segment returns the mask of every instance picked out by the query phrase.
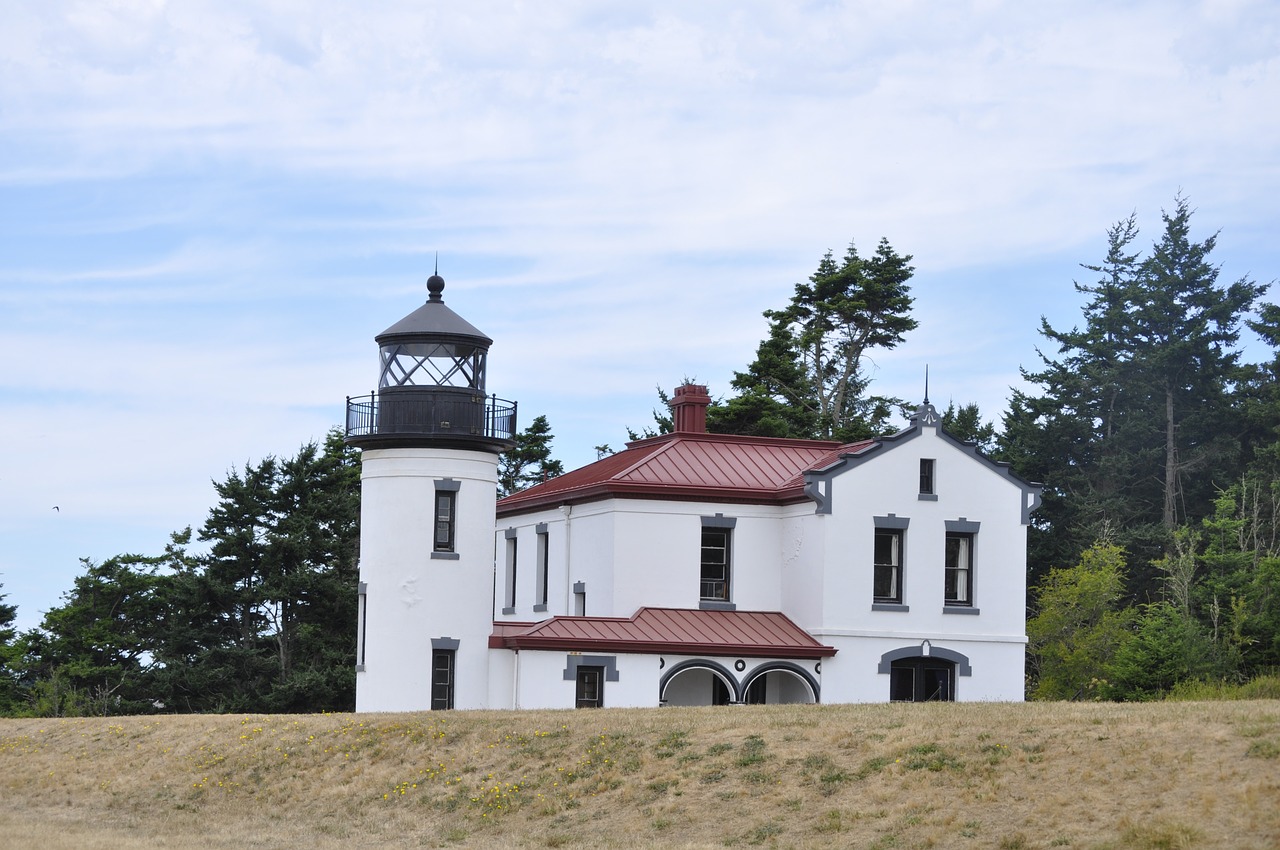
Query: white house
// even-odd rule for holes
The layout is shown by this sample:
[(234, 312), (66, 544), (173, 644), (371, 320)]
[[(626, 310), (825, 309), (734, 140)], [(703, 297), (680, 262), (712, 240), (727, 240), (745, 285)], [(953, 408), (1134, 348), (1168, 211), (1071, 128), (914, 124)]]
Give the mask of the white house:
[(442, 304), (443, 281), (433, 275), (428, 303), (378, 336), (382, 368), (377, 394), (348, 402), (348, 440), (363, 449), (360, 612), (356, 710), (692, 705), (743, 703), (1023, 699), (1026, 527), (1041, 490), (942, 430), (938, 415), (926, 399), (903, 432), (853, 444), (707, 434), (705, 387), (681, 386), (673, 399), (673, 433), (629, 443), (625, 450), (497, 502), (497, 457), (514, 435), (514, 405), (485, 397), (484, 370), (490, 340)]

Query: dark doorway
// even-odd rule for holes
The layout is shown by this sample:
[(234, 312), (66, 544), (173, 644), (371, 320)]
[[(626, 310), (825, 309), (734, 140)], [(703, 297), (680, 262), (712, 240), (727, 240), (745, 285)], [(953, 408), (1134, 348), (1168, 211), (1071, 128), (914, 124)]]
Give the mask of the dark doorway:
[(890, 700), (907, 702), (954, 701), (954, 663), (946, 660), (926, 657), (893, 660), (890, 673)]
[(575, 708), (596, 708), (603, 707), (603, 694), (604, 668), (600, 666), (591, 666), (581, 665), (576, 668), (576, 691)]

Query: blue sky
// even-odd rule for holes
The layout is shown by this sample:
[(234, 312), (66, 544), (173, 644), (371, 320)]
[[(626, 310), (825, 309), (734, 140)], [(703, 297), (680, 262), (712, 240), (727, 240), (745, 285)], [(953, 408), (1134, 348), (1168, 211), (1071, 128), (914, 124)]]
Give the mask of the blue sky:
[(877, 355), (876, 390), (918, 400), (927, 363), (934, 402), (975, 402), (997, 420), (1022, 367), (1035, 365), (1040, 315), (1063, 327), (1078, 321), (1080, 265), (1102, 259), (1107, 226), (1136, 210), (1147, 246), (1179, 191), (1191, 200), (1199, 239), (1218, 231), (1223, 279), (1273, 280), (1280, 269), (1280, 6), (1270, 2), (704, 2), (239, 2), (235, 0), (18, 1), (0, 29), (0, 418), (10, 448), (0, 474), (0, 590), (30, 628), (72, 583), (81, 559), (161, 551), (171, 531), (202, 524), (226, 471), (269, 455), (287, 456), (341, 422), (345, 396), (367, 393), (377, 380), (374, 335), (420, 305), (437, 251), (449, 305), (492, 337), (489, 389), (552, 422), (557, 456), (574, 468), (650, 421), (656, 387), (695, 377), (723, 395), (766, 331), (762, 311), (781, 306), (829, 248), (840, 254), (852, 238), (868, 253), (882, 236), (914, 258), (917, 329), (898, 350)]

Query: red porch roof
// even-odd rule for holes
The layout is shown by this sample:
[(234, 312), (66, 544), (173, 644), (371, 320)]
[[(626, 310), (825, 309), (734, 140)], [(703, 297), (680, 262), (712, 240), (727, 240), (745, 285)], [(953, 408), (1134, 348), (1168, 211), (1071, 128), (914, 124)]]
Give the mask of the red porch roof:
[(674, 653), (694, 655), (797, 658), (815, 659), (833, 656), (838, 650), (821, 644), (781, 612), (724, 611), (641, 607), (631, 618), (558, 616), (536, 623), (496, 623), (488, 645), (495, 648), (636, 653)]
[(629, 443), (625, 450), (502, 499), (497, 504), (497, 516), (513, 515), (537, 508), (621, 496), (749, 503), (786, 503), (804, 500), (803, 472), (828, 466), (842, 454), (861, 450), (874, 441), (843, 445), (837, 442), (754, 437), (680, 431)]

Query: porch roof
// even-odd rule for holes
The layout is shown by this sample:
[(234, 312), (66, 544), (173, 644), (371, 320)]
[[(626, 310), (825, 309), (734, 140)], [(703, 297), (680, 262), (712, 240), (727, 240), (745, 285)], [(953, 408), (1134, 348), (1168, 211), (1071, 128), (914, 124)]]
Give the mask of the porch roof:
[(630, 617), (557, 616), (537, 623), (496, 622), (488, 645), (493, 648), (581, 651), (608, 651), (624, 653), (667, 653), (692, 655), (766, 657), (816, 659), (833, 656), (838, 650), (820, 643), (781, 612), (707, 610), (643, 607)]

